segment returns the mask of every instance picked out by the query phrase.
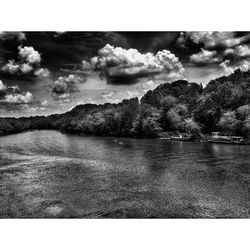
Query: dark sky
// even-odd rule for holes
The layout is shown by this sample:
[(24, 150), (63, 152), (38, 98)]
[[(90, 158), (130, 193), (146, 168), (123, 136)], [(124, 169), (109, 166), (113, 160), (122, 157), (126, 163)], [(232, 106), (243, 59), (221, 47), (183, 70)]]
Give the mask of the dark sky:
[(242, 71), (249, 70), (250, 64), (250, 33), (246, 32), (27, 32), (0, 32), (0, 116), (36, 114), (46, 114), (65, 111), (80, 103), (91, 103), (117, 102), (125, 98), (130, 98), (136, 96), (141, 97), (147, 90), (155, 88), (158, 84), (179, 79), (185, 79), (204, 84), (216, 77), (229, 74), (239, 67)]
[[(179, 46), (176, 42), (180, 35), (180, 32), (102, 32), (67, 32), (63, 33), (49, 32), (25, 32), (26, 40), (22, 40), (21, 43), (26, 46), (32, 46), (37, 50), (43, 54), (43, 63), (52, 67), (61, 67), (62, 64), (73, 63), (71, 64), (81, 63), (82, 59), (90, 57), (97, 54), (98, 49), (102, 48), (108, 43), (114, 46), (122, 47), (127, 49), (134, 48), (138, 50), (142, 53), (151, 52), (156, 53), (161, 50), (166, 49), (170, 51), (180, 58), (181, 61), (187, 59), (186, 57), (192, 53), (197, 52), (201, 46), (193, 43), (190, 45), (188, 50)], [(15, 56), (17, 52), (17, 47), (21, 42), (15, 39), (7, 40), (8, 39), (0, 41), (2, 51), (1, 55), (6, 61), (11, 55)]]

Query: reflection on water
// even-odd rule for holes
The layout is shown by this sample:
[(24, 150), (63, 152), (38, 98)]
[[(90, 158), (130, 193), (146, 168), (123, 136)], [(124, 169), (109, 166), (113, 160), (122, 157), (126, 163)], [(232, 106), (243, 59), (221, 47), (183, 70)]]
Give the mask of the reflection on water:
[(250, 146), (209, 144), (194, 142), (172, 142), (164, 140), (154, 140), (92, 137), (83, 137), (72, 135), (67, 135), (54, 131), (34, 131), (0, 138), (0, 217), (47, 217), (128, 218), (183, 218), (190, 217), (207, 218), (230, 217), (250, 217), (250, 150)]

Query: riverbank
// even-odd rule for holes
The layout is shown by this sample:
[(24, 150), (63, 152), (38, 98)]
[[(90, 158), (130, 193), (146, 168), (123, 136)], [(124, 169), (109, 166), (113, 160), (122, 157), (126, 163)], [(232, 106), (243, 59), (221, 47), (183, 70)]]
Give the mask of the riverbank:
[(207, 135), (205, 136), (201, 134), (200, 136), (195, 136), (188, 138), (181, 139), (180, 134), (172, 133), (174, 132), (169, 133), (169, 132), (164, 133), (160, 133), (157, 137), (132, 137), (112, 135), (95, 135), (80, 133), (70, 132), (62, 131), (64, 130), (50, 129), (45, 128), (43, 129), (29, 129), (12, 133), (0, 134), (0, 137), (4, 137), (10, 135), (28, 132), (39, 131), (39, 130), (44, 131), (42, 130), (52, 131), (56, 131), (62, 133), (62, 134), (77, 135), (80, 137), (88, 136), (105, 137), (113, 137), (123, 139), (121, 138), (148, 139), (155, 139), (172, 141), (191, 142), (210, 143), (214, 143), (232, 145), (250, 145), (250, 141), (245, 141), (242, 143), (227, 143), (215, 141), (211, 141), (211, 136), (208, 137)]

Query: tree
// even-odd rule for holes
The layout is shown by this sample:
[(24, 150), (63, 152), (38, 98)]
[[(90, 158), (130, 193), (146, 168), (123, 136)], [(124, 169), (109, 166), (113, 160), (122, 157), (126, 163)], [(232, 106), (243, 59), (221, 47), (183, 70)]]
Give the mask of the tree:
[(180, 115), (176, 111), (174, 108), (171, 108), (167, 113), (167, 122), (168, 126), (167, 131), (170, 131), (179, 130), (181, 126), (182, 119)]
[(160, 123), (161, 114), (160, 113), (158, 109), (157, 111), (157, 108), (149, 106), (145, 107), (147, 108), (144, 107), (143, 113), (142, 126), (142, 130), (143, 134), (147, 137), (156, 137), (160, 134), (159, 133), (163, 131), (161, 126)]
[(240, 106), (236, 111), (236, 115), (237, 119), (244, 121), (245, 120), (249, 117), (247, 116), (250, 116), (250, 105), (248, 104), (246, 105)]
[(203, 129), (203, 132), (208, 133), (212, 132), (216, 127), (216, 126), (220, 119), (221, 111), (221, 107), (215, 102), (210, 94), (206, 93), (206, 94), (201, 95), (201, 97), (199, 98), (196, 110), (194, 112), (194, 117), (195, 121), (199, 123)]
[(160, 100), (161, 107), (162, 107), (165, 112), (166, 112), (178, 102), (178, 99), (176, 97), (169, 95), (166, 96)]
[(183, 126), (183, 128), (184, 132), (198, 136), (199, 134), (200, 136), (201, 131), (201, 127), (192, 119), (194, 118), (187, 118), (189, 119), (184, 119)]
[(233, 111), (228, 111), (224, 113), (223, 114), (218, 124), (219, 126), (222, 130), (223, 131), (231, 134), (232, 133), (235, 131), (237, 119), (236, 120), (235, 112)]
[(244, 121), (243, 126), (243, 135), (249, 139), (250, 139), (250, 117), (249, 117)]

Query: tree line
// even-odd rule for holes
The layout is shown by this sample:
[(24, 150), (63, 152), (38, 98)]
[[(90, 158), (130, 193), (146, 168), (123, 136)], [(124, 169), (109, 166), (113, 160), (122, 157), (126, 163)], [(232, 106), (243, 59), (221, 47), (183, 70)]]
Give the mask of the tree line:
[(209, 82), (204, 89), (201, 84), (180, 80), (170, 83), (161, 84), (155, 89), (146, 93), (140, 101), (136, 98), (125, 100), (117, 104), (106, 104), (100, 105), (92, 104), (78, 105), (70, 111), (63, 114), (44, 116), (13, 118), (0, 118), (0, 135), (20, 132), (32, 129), (56, 129), (66, 133), (89, 134), (93, 135), (106, 136), (143, 137), (147, 137), (151, 138), (182, 133), (187, 133), (192, 134), (196, 137), (215, 131), (220, 131), (224, 133), (243, 136), (250, 139), (250, 73), (237, 70), (233, 74), (215, 79)]

